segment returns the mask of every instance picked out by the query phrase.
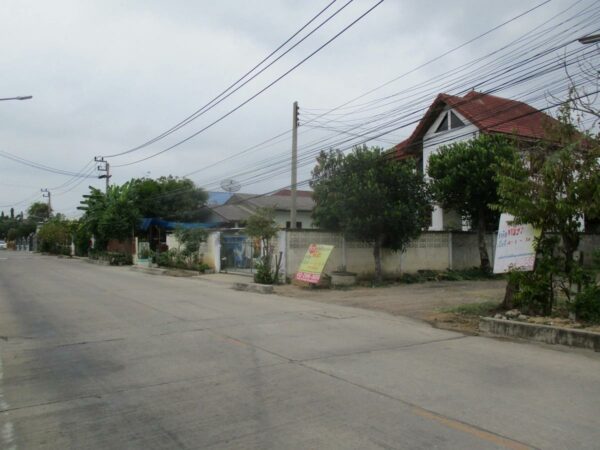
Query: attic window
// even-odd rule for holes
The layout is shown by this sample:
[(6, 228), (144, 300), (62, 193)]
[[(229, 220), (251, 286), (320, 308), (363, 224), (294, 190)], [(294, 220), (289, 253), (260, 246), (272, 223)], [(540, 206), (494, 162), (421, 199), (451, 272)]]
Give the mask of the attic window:
[(452, 129), (457, 128), (459, 128), (465, 126), (465, 125), (458, 117), (454, 112), (450, 111), (450, 124)]
[(446, 113), (443, 119), (440, 124), (436, 130), (436, 133), (439, 132), (448, 130), (448, 117)]
[(440, 132), (463, 127), (465, 124), (455, 113), (451, 111), (445, 112), (442, 120), (437, 128), (435, 132), (438, 133)]

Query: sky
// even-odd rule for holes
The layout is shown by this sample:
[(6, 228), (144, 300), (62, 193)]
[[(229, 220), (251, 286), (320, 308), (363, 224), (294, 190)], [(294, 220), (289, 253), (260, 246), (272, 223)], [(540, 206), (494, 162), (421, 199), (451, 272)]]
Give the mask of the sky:
[[(105, 184), (94, 170), (93, 157), (118, 154), (136, 147), (165, 132), (213, 99), (279, 46), (332, 1), (301, 1), (281, 0), (202, 2), (187, 0), (156, 1), (78, 0), (5, 0), (0, 3), (0, 98), (32, 94), (32, 100), (0, 102), (0, 210), (24, 211), (31, 202), (43, 200), (40, 188), (51, 190), (53, 210), (76, 218), (78, 204), (90, 185), (101, 188)], [(378, 0), (355, 0), (290, 52), (228, 98), (171, 135), (139, 150), (107, 159), (111, 165), (112, 183), (121, 184), (134, 177), (186, 176), (207, 190), (221, 190), (220, 181), (235, 178), (244, 193), (263, 193), (290, 185), (291, 134), (284, 134), (266, 146), (252, 147), (291, 129), (293, 101), (300, 105), (298, 180), (308, 180), (316, 151), (333, 144), (352, 146), (352, 135), (367, 134), (366, 144), (388, 148), (407, 137), (415, 126), (414, 121), (439, 92), (460, 93), (460, 88), (451, 85), (447, 72), (493, 52), (546, 23), (550, 27), (580, 12), (579, 21), (566, 24), (563, 40), (597, 31), (599, 21), (581, 22), (597, 13), (598, 1), (572, 0), (439, 1), (385, 0), (341, 35), (272, 86), (216, 124), (211, 124), (259, 92), (371, 8)], [(378, 132), (366, 133), (358, 125), (376, 115), (378, 121), (390, 117), (399, 126), (388, 126), (381, 137)], [(62, 171), (90, 176), (86, 178), (40, 170), (1, 156), (6, 154)], [(534, 91), (526, 83), (502, 88), (496, 94), (518, 98)], [(288, 46), (349, 1), (337, 1), (291, 42)], [(536, 79), (539, 96), (522, 97), (541, 109), (550, 99), (539, 89), (549, 80)], [(384, 109), (369, 109), (370, 102), (389, 96), (396, 100), (394, 114)], [(499, 80), (483, 77), (484, 61), (479, 67), (480, 81), (469, 80), (475, 89), (484, 90)], [(399, 94), (426, 86), (417, 104)], [(397, 77), (394, 82), (337, 110), (331, 110)], [(564, 57), (573, 44), (548, 53), (552, 59)], [(136, 163), (185, 139), (198, 132), (197, 136), (159, 155)], [(504, 64), (510, 64), (513, 50), (506, 50)], [(460, 48), (452, 50), (487, 31), (491, 32)], [(410, 120), (398, 112), (414, 108)]]

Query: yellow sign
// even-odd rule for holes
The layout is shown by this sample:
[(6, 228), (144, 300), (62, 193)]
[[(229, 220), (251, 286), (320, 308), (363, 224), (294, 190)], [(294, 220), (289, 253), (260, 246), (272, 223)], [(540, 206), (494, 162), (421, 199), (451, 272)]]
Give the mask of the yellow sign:
[(333, 245), (323, 245), (311, 244), (301, 263), (298, 271), (296, 274), (296, 280), (312, 283), (318, 283), (327, 262), (334, 247)]

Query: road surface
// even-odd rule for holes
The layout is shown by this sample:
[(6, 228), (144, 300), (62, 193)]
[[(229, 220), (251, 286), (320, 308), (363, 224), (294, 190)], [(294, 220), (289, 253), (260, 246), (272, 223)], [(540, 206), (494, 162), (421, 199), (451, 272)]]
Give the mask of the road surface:
[(82, 261), (3, 251), (0, 256), (0, 448), (11, 449), (230, 449), (341, 449), (600, 448), (600, 355), (592, 352), (475, 337), (434, 329), (421, 322), (378, 312), (276, 296), (238, 292), (211, 281), (146, 275), (123, 268), (96, 266)]

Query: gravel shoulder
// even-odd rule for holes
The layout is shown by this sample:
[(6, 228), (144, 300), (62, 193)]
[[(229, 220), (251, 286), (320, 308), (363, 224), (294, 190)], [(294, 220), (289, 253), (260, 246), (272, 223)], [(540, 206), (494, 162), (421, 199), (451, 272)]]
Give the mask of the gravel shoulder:
[(461, 305), (485, 302), (496, 302), (500, 303), (503, 297), (506, 284), (506, 280), (484, 280), (480, 281), (438, 281), (410, 284), (402, 284), (376, 288), (356, 287), (349, 289), (327, 289), (309, 288), (292, 285), (275, 286), (275, 294), (290, 297), (386, 312), (393, 315), (400, 315), (426, 321), (438, 328), (450, 329), (471, 334), (477, 333), (478, 320), (453, 313), (444, 312), (446, 309)]

